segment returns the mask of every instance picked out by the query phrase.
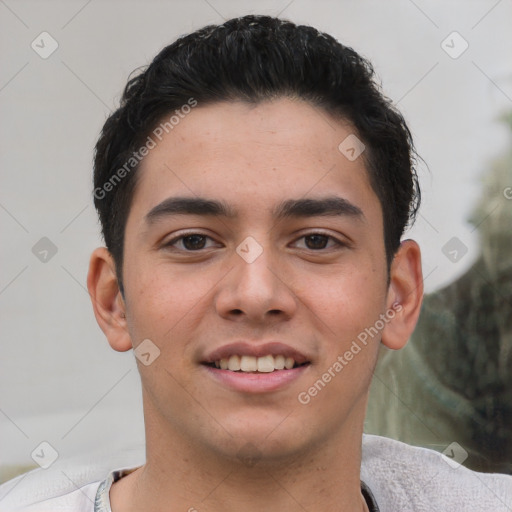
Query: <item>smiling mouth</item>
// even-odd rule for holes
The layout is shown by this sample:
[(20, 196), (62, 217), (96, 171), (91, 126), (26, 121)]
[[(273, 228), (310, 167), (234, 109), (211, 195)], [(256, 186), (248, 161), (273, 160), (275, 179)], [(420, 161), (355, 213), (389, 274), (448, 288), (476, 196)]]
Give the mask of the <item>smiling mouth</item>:
[(205, 365), (216, 369), (225, 370), (242, 373), (271, 373), (275, 371), (289, 370), (311, 364), (307, 362), (298, 365), (294, 358), (281, 355), (269, 355), (258, 357), (247, 355), (240, 356), (238, 355), (233, 355), (228, 358), (219, 359), (211, 363), (204, 363)]

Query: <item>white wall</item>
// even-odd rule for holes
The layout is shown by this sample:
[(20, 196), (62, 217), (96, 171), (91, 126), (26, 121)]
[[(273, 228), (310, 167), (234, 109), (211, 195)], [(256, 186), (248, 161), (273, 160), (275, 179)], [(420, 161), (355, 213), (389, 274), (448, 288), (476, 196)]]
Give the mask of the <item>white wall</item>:
[[(512, 30), (512, 2), (491, 0), (428, 2), (424, 0), (353, 1), (327, 0), (232, 1), (224, 0), (124, 1), (42, 1), (6, 0), (0, 3), (0, 131), (1, 150), (0, 227), (2, 235), (0, 273), (1, 352), (0, 357), (0, 464), (32, 464), (30, 454), (43, 439), (51, 443), (63, 457), (97, 448), (113, 450), (122, 445), (144, 441), (140, 388), (132, 353), (113, 353), (96, 324), (85, 287), (88, 260), (91, 250), (101, 243), (92, 201), (91, 168), (93, 144), (110, 109), (115, 108), (129, 72), (150, 60), (157, 51), (180, 35), (209, 23), (221, 23), (226, 18), (254, 12), (278, 15), (325, 30), (373, 60), (386, 93), (399, 104), (411, 126), (419, 151), (431, 170), (421, 169), (424, 200), (421, 215), (411, 234), (423, 247), (427, 290), (435, 290), (463, 273), (478, 256), (478, 237), (466, 220), (479, 194), (479, 177), (493, 157), (503, 151), (508, 141), (507, 130), (495, 121), (500, 113), (512, 107)], [(452, 59), (440, 46), (451, 31), (459, 31), (470, 46), (458, 59)], [(60, 46), (45, 60), (31, 48), (31, 42), (43, 31), (50, 33)], [(447, 259), (440, 248), (455, 235), (468, 246), (469, 252), (456, 264)], [(43, 236), (51, 239), (58, 252), (44, 264), (36, 258), (31, 249)]]

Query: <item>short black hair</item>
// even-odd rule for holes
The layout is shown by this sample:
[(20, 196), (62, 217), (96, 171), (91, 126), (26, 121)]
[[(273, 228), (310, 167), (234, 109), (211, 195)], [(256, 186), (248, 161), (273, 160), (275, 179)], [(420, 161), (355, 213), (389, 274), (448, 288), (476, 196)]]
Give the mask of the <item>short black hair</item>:
[(94, 202), (100, 218), (104, 240), (115, 261), (120, 288), (123, 294), (122, 271), (125, 227), (137, 179), (137, 168), (150, 143), (152, 130), (167, 118), (166, 131), (172, 128), (173, 120), (197, 104), (204, 105), (225, 101), (242, 101), (254, 104), (280, 97), (299, 98), (321, 108), (333, 118), (348, 121), (355, 129), (358, 137), (365, 145), (364, 158), (371, 185), (379, 199), (383, 213), (385, 246), (388, 268), (398, 247), (406, 225), (414, 219), (420, 203), (420, 191), (415, 167), (416, 155), (411, 134), (403, 117), (381, 91), (370, 62), (329, 35), (309, 26), (297, 25), (289, 21), (267, 16), (249, 15), (227, 21), (221, 25), (210, 25), (182, 37), (163, 49), (149, 65), (128, 81), (121, 99), (120, 107), (107, 118), (95, 148), (94, 169)]

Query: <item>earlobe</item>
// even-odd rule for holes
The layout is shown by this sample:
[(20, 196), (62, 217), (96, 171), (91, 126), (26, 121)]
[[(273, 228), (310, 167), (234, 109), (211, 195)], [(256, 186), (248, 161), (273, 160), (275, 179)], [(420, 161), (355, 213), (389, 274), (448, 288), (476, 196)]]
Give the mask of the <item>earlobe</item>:
[(382, 343), (389, 348), (396, 350), (404, 347), (415, 328), (420, 313), (423, 295), (423, 279), (421, 265), (421, 254), (418, 244), (410, 239), (402, 242), (392, 262), (390, 273), (390, 281), (387, 298), (387, 305), (388, 311), (394, 311), (394, 315), (386, 325), (382, 333)]
[(90, 260), (87, 284), (95, 316), (98, 324), (104, 333), (113, 349), (119, 351), (126, 351), (132, 349), (132, 343), (128, 331), (126, 317), (126, 310), (124, 300), (120, 292), (113, 259), (109, 251), (105, 247), (96, 249), (92, 254)]

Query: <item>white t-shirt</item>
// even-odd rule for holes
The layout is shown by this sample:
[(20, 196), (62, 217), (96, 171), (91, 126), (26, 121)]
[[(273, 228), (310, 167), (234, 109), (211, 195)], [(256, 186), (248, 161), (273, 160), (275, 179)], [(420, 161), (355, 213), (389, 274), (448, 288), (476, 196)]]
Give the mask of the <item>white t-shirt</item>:
[[(361, 480), (372, 494), (379, 512), (512, 512), (512, 475), (478, 473), (470, 470), (437, 452), (423, 448), (413, 447), (400, 442), (374, 435), (363, 435), (362, 452)], [(119, 454), (109, 462), (81, 465), (57, 462), (47, 470), (38, 469), (20, 476), (0, 486), (0, 512), (110, 512), (109, 491), (112, 482), (144, 463), (143, 452)]]

